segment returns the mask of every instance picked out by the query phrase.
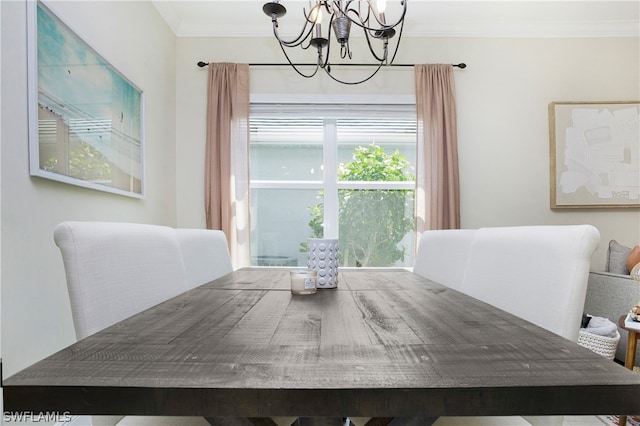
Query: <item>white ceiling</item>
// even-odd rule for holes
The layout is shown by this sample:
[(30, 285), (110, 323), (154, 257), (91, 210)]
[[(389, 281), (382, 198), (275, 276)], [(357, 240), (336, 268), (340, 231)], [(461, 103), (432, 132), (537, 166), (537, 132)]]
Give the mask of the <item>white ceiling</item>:
[[(589, 1), (571, 0), (524, 1), (518, 0), (487, 1), (477, 0), (464, 1), (452, 0), (408, 0), (405, 26), (403, 37), (439, 36), (460, 37), (556, 37), (629, 36), (640, 37), (640, 0), (593, 0)], [(270, 20), (262, 11), (262, 6), (267, 0), (151, 0), (177, 36), (238, 37), (258, 37), (269, 36), (273, 33)], [(287, 16), (281, 19), (281, 29), (286, 36), (288, 27), (291, 34), (298, 33), (302, 18), (302, 8), (309, 2), (300, 0), (282, 0), (288, 11)], [(389, 0), (387, 7), (390, 15), (393, 2)]]

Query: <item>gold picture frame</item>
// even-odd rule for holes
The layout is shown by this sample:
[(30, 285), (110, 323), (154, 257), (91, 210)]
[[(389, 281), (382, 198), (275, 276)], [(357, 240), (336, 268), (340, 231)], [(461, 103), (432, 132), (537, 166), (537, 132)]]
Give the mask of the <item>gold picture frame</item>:
[(553, 102), (549, 103), (550, 163), (551, 192), (550, 203), (551, 209), (600, 208), (640, 208), (640, 101), (609, 101), (607, 102)]

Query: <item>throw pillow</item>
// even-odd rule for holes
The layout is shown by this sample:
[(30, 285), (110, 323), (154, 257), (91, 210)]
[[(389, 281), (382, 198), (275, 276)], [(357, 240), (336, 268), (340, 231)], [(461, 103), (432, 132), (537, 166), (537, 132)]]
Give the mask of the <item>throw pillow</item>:
[(637, 245), (633, 247), (633, 248), (627, 259), (627, 268), (630, 272), (639, 262), (640, 264), (640, 246)]
[[(631, 278), (637, 281), (640, 281), (640, 263), (638, 263), (631, 269), (630, 274)], [(639, 307), (640, 305), (640, 301), (638, 305)]]
[(629, 275), (629, 271), (627, 268), (627, 260), (632, 250), (631, 248), (620, 244), (615, 240), (611, 240), (609, 244), (606, 266), (606, 271), (617, 274), (625, 275)]

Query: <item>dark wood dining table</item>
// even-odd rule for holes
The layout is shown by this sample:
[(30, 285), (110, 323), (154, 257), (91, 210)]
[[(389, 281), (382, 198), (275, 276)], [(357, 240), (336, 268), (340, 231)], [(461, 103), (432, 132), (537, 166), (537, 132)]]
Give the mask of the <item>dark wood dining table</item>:
[(88, 337), (4, 380), (4, 410), (106, 415), (202, 416), (208, 418), (247, 418), (260, 425), (260, 419), (278, 416), (327, 417), (368, 416), (380, 422), (427, 424), (440, 416), (470, 416), (620, 414), (640, 413), (640, 376), (558, 335), (483, 302), (402, 269), (340, 269), (338, 289), (323, 289), (312, 295), (291, 295), (288, 269), (244, 268), (184, 293)]

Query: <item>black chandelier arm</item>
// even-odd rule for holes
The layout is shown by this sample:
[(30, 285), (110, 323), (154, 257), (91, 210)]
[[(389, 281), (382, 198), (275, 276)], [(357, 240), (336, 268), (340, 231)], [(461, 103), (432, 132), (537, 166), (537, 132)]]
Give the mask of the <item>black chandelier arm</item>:
[(284, 47), (285, 46), (280, 45), (282, 51), (290, 66), (301, 76), (305, 78), (310, 78), (314, 77), (317, 73), (320, 66), (319, 64), (316, 64), (316, 66), (313, 72), (313, 73), (307, 75), (300, 71), (297, 67), (290, 59)]
[[(323, 56), (322, 52), (322, 48), (320, 46), (318, 49), (318, 53), (317, 66), (321, 68), (325, 68), (327, 65), (329, 61), (329, 57), (330, 49), (331, 44), (329, 43), (327, 46), (326, 52)], [(305, 48), (303, 45), (303, 49), (305, 49), (311, 47), (311, 43)], [(287, 60), (288, 60), (290, 64), (291, 62), (285, 52), (285, 56), (287, 56)]]
[(333, 80), (339, 83), (347, 85), (355, 85), (363, 83), (369, 80), (375, 76), (382, 67), (384, 63), (380, 63), (372, 73), (367, 77), (361, 80), (352, 82), (344, 81), (339, 79), (331, 74), (331, 71), (330, 66), (323, 68), (328, 76)]
[[(371, 42), (371, 38), (370, 34), (366, 31), (363, 33), (365, 34), (365, 38), (371, 54), (378, 62), (384, 63), (387, 61), (388, 55), (388, 39), (386, 39), (385, 38), (383, 47), (384, 55), (381, 59), (378, 55), (373, 46)], [(396, 44), (396, 50), (397, 52), (397, 47), (400, 44)]]
[[(342, 9), (339, 4), (336, 4), (336, 1), (332, 1), (333, 7), (334, 5), (334, 10), (347, 17), (351, 21), (357, 25), (362, 27), (362, 23), (368, 23), (370, 19), (371, 9), (369, 0), (367, 4), (366, 18), (364, 20), (361, 16), (361, 3), (359, 0), (355, 1), (357, 7), (352, 7), (351, 5), (354, 1), (348, 0), (345, 5)], [(356, 21), (352, 18), (348, 16), (350, 12), (354, 14), (354, 15), (358, 17), (358, 21)]]
[[(402, 13), (400, 17), (395, 23), (391, 24), (383, 24), (375, 17), (376, 21), (383, 27), (379, 28), (370, 27), (368, 22), (370, 17), (369, 16), (363, 20), (360, 15), (359, 11), (353, 8), (345, 7), (345, 10), (341, 9), (342, 8), (336, 6), (341, 13), (346, 17), (353, 23), (362, 29), (375, 32), (376, 31), (392, 29), (399, 25), (404, 23), (404, 19), (406, 14), (407, 6), (406, 0), (403, 3), (403, 8)], [(355, 14), (359, 19), (354, 19), (350, 14)], [(367, 13), (370, 14), (370, 8)]]
[[(328, 1), (323, 3), (324, 5), (324, 7), (328, 14), (333, 14), (333, 8), (329, 6), (329, 2)], [(333, 5), (333, 2), (332, 3)]]
[(304, 26), (298, 35), (293, 40), (286, 40), (280, 37), (278, 32), (279, 24), (276, 16), (272, 15), (273, 32), (276, 39), (280, 44), (289, 47), (297, 47), (302, 45), (306, 41), (310, 41), (306, 46), (302, 46), (303, 50), (309, 47), (311, 38), (313, 38), (313, 30), (316, 22), (310, 19), (312, 9), (319, 7), (315, 5), (307, 15), (306, 8), (303, 7), (302, 13), (304, 18)]
[[(312, 47), (312, 43), (313, 37), (309, 35), (303, 39), (299, 44), (303, 50), (306, 50)], [(290, 47), (292, 46), (288, 46), (286, 47)], [(302, 44), (305, 43), (306, 41), (306, 44)], [(282, 43), (281, 46), (282, 48)]]
[(389, 64), (392, 64), (398, 52), (403, 32), (404, 22), (402, 22), (398, 35), (398, 37), (395, 43), (395, 47), (394, 52), (390, 60), (388, 60), (388, 46), (389, 42), (388, 39), (385, 39), (384, 44), (384, 57), (380, 58), (377, 54), (371, 42), (370, 37), (377, 38), (373, 35), (370, 35), (366, 30), (365, 32), (366, 40), (371, 54), (374, 56), (377, 61)]
[[(347, 57), (352, 60), (352, 53), (350, 49), (348, 37), (345, 42), (341, 43), (340, 50), (340, 59), (344, 59)], [(331, 40), (331, 34), (334, 27), (333, 25), (335, 19), (335, 15), (332, 15), (329, 26), (328, 35), (328, 39)], [(329, 55), (329, 49), (331, 44), (330, 42), (328, 46), (327, 59)]]
[(332, 45), (331, 40), (332, 31), (333, 25), (334, 17), (332, 14), (330, 21), (329, 20), (328, 30), (327, 34), (328, 34), (327, 38), (329, 42), (326, 47), (326, 50), (325, 59), (320, 67), (324, 69), (325, 68), (326, 68), (329, 62), (331, 46)]
[[(404, 21), (403, 21), (400, 27), (400, 28), (396, 42), (396, 46), (394, 50), (394, 53), (389, 63), (393, 63), (398, 52), (402, 37), (404, 25)], [(462, 68), (466, 67), (466, 65), (463, 67)]]
[[(273, 33), (289, 65), (300, 75), (306, 78), (313, 77), (321, 67), (334, 81), (344, 84), (361, 84), (372, 78), (384, 66), (391, 66), (397, 55), (403, 32), (408, 0), (400, 0), (400, 18), (392, 24), (387, 24), (386, 7), (380, 4), (376, 5), (373, 0), (317, 0), (309, 3), (309, 12), (303, 5), (302, 10), (304, 22), (300, 33), (293, 39), (284, 40), (279, 33), (279, 19), (286, 15), (287, 9), (277, 0), (273, 0), (263, 5), (262, 10), (272, 21)], [(332, 32), (340, 45), (339, 58), (343, 60), (352, 58), (349, 42), (350, 29), (352, 25), (363, 30), (368, 49), (376, 64), (354, 64), (340, 63), (335, 65), (375, 66), (375, 70), (366, 78), (353, 82), (343, 81), (331, 73)], [(287, 47), (301, 47), (304, 51), (312, 47), (317, 51), (317, 64), (294, 64), (286, 51)], [(312, 74), (305, 74), (298, 67), (304, 65), (316, 66)], [(323, 12), (328, 14), (328, 28), (322, 31), (321, 22)], [(388, 46), (392, 38), (396, 42), (394, 47)], [(382, 46), (381, 52), (377, 52), (379, 42)], [(465, 63), (452, 66), (466, 67)], [(279, 65), (277, 64), (254, 64), (258, 65)], [(397, 7), (392, 14), (397, 15)], [(323, 32), (328, 35), (324, 37)]]
[(281, 38), (278, 33), (278, 29), (279, 27), (277, 19), (273, 19), (273, 32), (276, 39), (280, 45), (284, 45), (288, 47), (296, 47), (300, 45), (306, 41), (311, 35), (313, 30), (313, 26), (307, 29), (308, 25), (307, 20), (301, 31), (295, 39), (289, 41)]
[[(361, 26), (363, 31), (369, 47), (369, 51), (374, 58), (379, 62), (385, 62), (387, 56), (386, 52), (387, 48), (387, 42), (385, 39), (385, 48), (384, 46), (385, 53), (384, 57), (380, 58), (376, 52), (371, 42), (370, 36), (376, 38), (374, 35), (369, 34), (369, 32), (366, 28)], [(357, 10), (353, 9), (353, 13), (360, 18), (360, 14)], [(329, 38), (331, 38), (331, 32), (332, 24), (329, 27)], [(334, 15), (331, 15), (331, 21), (333, 24)], [(351, 22), (355, 22), (352, 18), (347, 17)], [(351, 58), (351, 54), (349, 52), (349, 58)], [(365, 22), (369, 20), (368, 16)], [(342, 58), (344, 59), (344, 55)]]
[[(394, 24), (390, 25), (385, 22), (381, 22), (378, 15), (374, 13), (373, 15), (376, 21), (382, 28), (383, 29), (392, 29), (399, 25), (400, 24), (404, 24), (404, 19), (406, 14), (407, 8), (406, 0), (402, 1), (402, 3), (403, 8), (402, 11), (400, 18)], [(367, 23), (369, 18), (368, 16), (367, 21)], [(385, 17), (386, 19), (386, 14)]]
[(388, 64), (392, 64), (394, 61), (398, 51), (402, 37), (404, 25), (404, 21), (400, 24), (400, 29), (398, 33), (398, 37), (395, 43), (394, 53), (389, 61), (388, 58), (388, 46), (389, 42), (388, 38), (385, 38), (384, 43), (384, 57), (380, 58), (377, 54), (373, 45), (372, 45), (370, 37), (378, 39), (375, 35), (370, 35), (368, 31), (364, 32), (365, 36), (370, 52), (375, 58), (378, 61)]
[[(310, 19), (313, 13), (314, 9), (317, 9), (316, 16), (317, 18), (318, 13), (321, 13), (322, 5), (323, 4), (317, 4), (312, 7), (307, 15), (306, 10), (303, 6), (303, 15), (304, 15), (307, 22), (313, 25), (316, 23), (316, 19)], [(326, 4), (325, 5), (325, 9), (326, 9), (328, 13), (331, 13)]]

